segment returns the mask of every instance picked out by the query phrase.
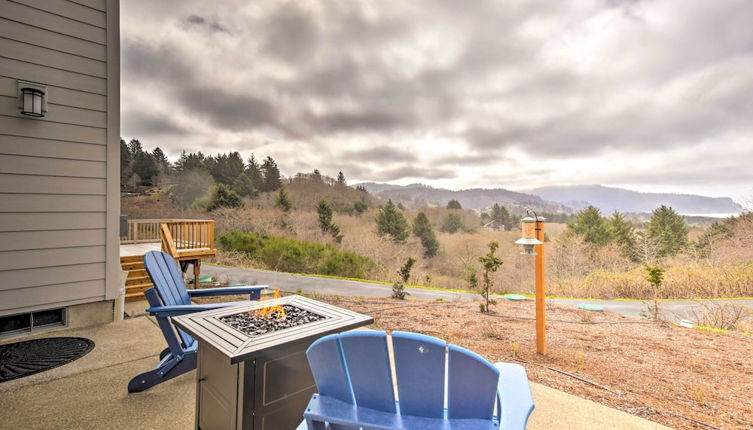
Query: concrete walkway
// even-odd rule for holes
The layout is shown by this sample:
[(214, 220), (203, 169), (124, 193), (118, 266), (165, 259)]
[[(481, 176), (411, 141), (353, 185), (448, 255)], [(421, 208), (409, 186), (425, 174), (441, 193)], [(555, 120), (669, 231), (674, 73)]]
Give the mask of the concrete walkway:
[[(290, 292), (301, 291), (308, 294), (375, 297), (388, 297), (392, 294), (390, 285), (356, 281), (343, 280), (276, 272), (214, 266), (206, 264), (201, 267), (204, 274), (209, 274), (220, 280), (226, 280), (233, 283), (264, 284)], [(701, 302), (723, 303), (730, 302), (753, 308), (753, 300), (742, 299), (740, 300), (715, 300), (711, 301), (671, 300), (660, 301), (660, 308), (667, 320), (693, 319), (693, 310), (701, 306)], [(647, 302), (641, 301), (557, 299), (549, 299), (555, 303), (575, 306), (581, 303), (586, 303), (603, 306), (605, 310), (640, 319), (641, 313), (647, 310)], [(406, 288), (411, 298), (423, 300), (469, 301), (480, 299), (480, 294), (413, 288)]]
[[(191, 372), (141, 393), (128, 394), (126, 388), (128, 382), (133, 376), (154, 366), (158, 359), (158, 354), (165, 345), (160, 331), (148, 317), (140, 317), (91, 328), (64, 330), (25, 338), (57, 336), (77, 336), (92, 339), (96, 345), (94, 350), (79, 360), (49, 371), (0, 384), (0, 430), (85, 429), (129, 430), (142, 429), (184, 430), (194, 427), (195, 395), (195, 373)], [(528, 430), (587, 429), (667, 429), (660, 425), (632, 415), (537, 384), (532, 384), (536, 408), (529, 422)]]

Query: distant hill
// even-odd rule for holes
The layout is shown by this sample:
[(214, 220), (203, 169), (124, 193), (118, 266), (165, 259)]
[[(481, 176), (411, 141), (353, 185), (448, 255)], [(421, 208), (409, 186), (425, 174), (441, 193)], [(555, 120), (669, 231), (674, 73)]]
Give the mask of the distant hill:
[(441, 188), (436, 188), (422, 184), (414, 184), (403, 186), (380, 183), (369, 182), (356, 184), (364, 187), (370, 193), (384, 199), (390, 199), (396, 203), (401, 203), (407, 207), (415, 208), (437, 206), (446, 206), (447, 202), (454, 199), (459, 201), (463, 208), (470, 209), (485, 209), (496, 203), (502, 204), (510, 209), (522, 209), (527, 207), (548, 212), (558, 212), (571, 213), (571, 209), (561, 204), (547, 201), (535, 195), (511, 191), (503, 188), (487, 189), (476, 188), (455, 191)]
[(663, 204), (671, 206), (678, 212), (684, 214), (705, 214), (738, 213), (743, 212), (743, 207), (727, 197), (710, 197), (686, 194), (645, 193), (624, 189), (599, 185), (585, 185), (581, 186), (553, 186), (537, 188), (529, 191), (543, 199), (560, 203), (578, 210), (592, 204), (607, 214), (615, 211), (626, 212), (651, 212), (657, 207)]

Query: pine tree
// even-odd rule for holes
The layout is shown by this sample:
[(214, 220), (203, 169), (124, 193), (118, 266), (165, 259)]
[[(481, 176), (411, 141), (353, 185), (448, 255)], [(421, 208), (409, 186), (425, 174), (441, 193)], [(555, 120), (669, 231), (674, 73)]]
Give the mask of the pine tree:
[(169, 175), (171, 172), (171, 166), (169, 161), (167, 157), (162, 150), (158, 146), (152, 151), (151, 155), (158, 167), (159, 173), (163, 175)]
[(424, 256), (428, 258), (434, 257), (439, 252), (439, 243), (433, 230), (432, 229), (428, 218), (424, 212), (419, 212), (414, 221), (413, 226), (413, 234), (419, 238), (424, 249)]
[(205, 161), (205, 156), (201, 152), (195, 153), (188, 153), (184, 150), (178, 160), (174, 164), (174, 168), (177, 173), (182, 174), (190, 171), (197, 170), (206, 170)]
[(573, 222), (567, 224), (566, 232), (569, 234), (577, 234), (583, 236), (586, 242), (599, 246), (605, 245), (611, 242), (613, 238), (612, 233), (607, 222), (601, 214), (599, 209), (593, 206), (589, 206), (577, 213)]
[(462, 209), (462, 207), (459, 201), (454, 199), (448, 202), (446, 208), (449, 209)]
[(388, 202), (379, 212), (376, 219), (377, 225), (377, 234), (380, 236), (389, 235), (394, 242), (402, 243), (406, 240), (409, 234), (409, 226), (403, 214), (399, 212), (391, 200), (388, 201)]
[(407, 295), (411, 295), (405, 291), (405, 285), (409, 281), (410, 277), (410, 273), (414, 264), (415, 264), (416, 260), (411, 257), (409, 257), (404, 264), (398, 271), (398, 280), (393, 284), (392, 291), (392, 297), (397, 299), (404, 300)]
[(454, 213), (448, 213), (445, 217), (442, 224), (441, 231), (453, 234), (465, 228), (463, 221), (459, 214), (452, 212)]
[(142, 150), (135, 155), (132, 169), (134, 174), (138, 175), (141, 179), (140, 185), (144, 185), (148, 186), (155, 185), (155, 179), (159, 173), (157, 164), (151, 154)]
[(241, 196), (249, 197), (254, 198), (258, 197), (258, 191), (255, 187), (251, 180), (246, 173), (242, 173), (238, 176), (237, 176), (231, 185), (232, 189)]
[(246, 170), (246, 175), (248, 176), (256, 190), (262, 190), (264, 185), (264, 177), (260, 166), (258, 162), (252, 154), (248, 160), (248, 164)]
[(337, 182), (338, 184), (343, 186), (347, 185), (345, 177), (342, 171), (340, 171), (339, 173), (338, 171)]
[(507, 209), (503, 206), (495, 203), (492, 207), (489, 215), (491, 219), (496, 221), (504, 225), (506, 230), (510, 230), (513, 223), (510, 214)]
[(647, 228), (647, 235), (659, 243), (659, 257), (674, 256), (688, 244), (688, 229), (682, 216), (678, 214), (669, 206), (663, 205), (653, 211), (651, 219)]
[(340, 233), (340, 227), (332, 221), (333, 215), (332, 207), (326, 200), (320, 200), (317, 205), (318, 221), (320, 229), (323, 233), (332, 235), (336, 242), (340, 243), (343, 237)]
[(272, 192), (278, 190), (283, 186), (279, 169), (275, 161), (269, 156), (268, 156), (261, 165), (261, 170), (263, 173), (264, 180), (262, 188), (262, 191), (267, 192)]
[(284, 212), (290, 211), (292, 207), (292, 203), (287, 193), (284, 188), (280, 188), (276, 199), (275, 206), (279, 208)]
[(634, 254), (636, 243), (636, 239), (633, 225), (629, 222), (625, 216), (619, 212), (615, 211), (612, 216), (608, 220), (608, 225), (611, 231), (611, 235), (613, 239), (620, 247), (624, 256), (633, 256)]

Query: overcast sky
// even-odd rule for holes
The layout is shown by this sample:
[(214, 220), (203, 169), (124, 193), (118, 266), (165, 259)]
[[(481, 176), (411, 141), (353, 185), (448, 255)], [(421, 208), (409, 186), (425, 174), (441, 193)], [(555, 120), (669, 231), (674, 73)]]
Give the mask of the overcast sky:
[(323, 0), (319, 1), (205, 0), (129, 0), (121, 3), (122, 65), (122, 133), (126, 140), (137, 136), (148, 149), (159, 145), (172, 159), (183, 149), (210, 153), (239, 150), (242, 155), (273, 156), (286, 174), (317, 169), (333, 177), (341, 169), (350, 181), (421, 182), (454, 189), (473, 187), (527, 188), (542, 185), (602, 183), (648, 191), (686, 192), (753, 200), (753, 0), (597, 1)]

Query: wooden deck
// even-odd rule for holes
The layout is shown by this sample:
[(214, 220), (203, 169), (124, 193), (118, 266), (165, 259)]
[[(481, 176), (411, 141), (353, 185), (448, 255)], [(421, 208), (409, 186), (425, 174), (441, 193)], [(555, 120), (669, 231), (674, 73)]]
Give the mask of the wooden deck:
[(197, 286), (202, 260), (212, 258), (216, 253), (214, 242), (214, 221), (210, 220), (144, 219), (146, 220), (128, 220), (129, 230), (126, 236), (121, 237), (120, 253), (121, 265), (124, 271), (128, 272), (126, 283), (126, 301), (144, 300), (143, 291), (153, 286), (145, 270), (143, 263), (143, 255), (150, 251), (159, 250), (167, 253), (177, 260), (185, 274), (189, 266), (193, 266), (194, 281)]

